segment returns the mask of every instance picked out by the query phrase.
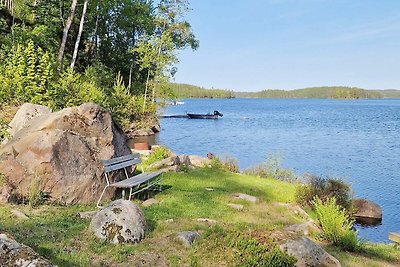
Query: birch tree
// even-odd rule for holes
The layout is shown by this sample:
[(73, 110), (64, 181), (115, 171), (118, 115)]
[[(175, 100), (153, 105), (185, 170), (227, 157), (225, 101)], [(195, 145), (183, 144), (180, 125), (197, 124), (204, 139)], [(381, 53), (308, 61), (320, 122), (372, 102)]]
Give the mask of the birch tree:
[(66, 22), (63, 30), (63, 34), (60, 46), (57, 62), (58, 62), (58, 66), (57, 69), (58, 73), (60, 73), (62, 68), (63, 58), (66, 44), (69, 30), (71, 26), (74, 16), (76, 8), (77, 2), (77, 0), (72, 0), (70, 11), (70, 13)]
[(77, 37), (75, 44), (74, 50), (71, 62), (70, 68), (73, 70), (75, 65), (78, 53), (79, 45), (84, 26), (85, 18), (86, 13), (89, 0), (84, 0), (84, 2), (80, 24)]

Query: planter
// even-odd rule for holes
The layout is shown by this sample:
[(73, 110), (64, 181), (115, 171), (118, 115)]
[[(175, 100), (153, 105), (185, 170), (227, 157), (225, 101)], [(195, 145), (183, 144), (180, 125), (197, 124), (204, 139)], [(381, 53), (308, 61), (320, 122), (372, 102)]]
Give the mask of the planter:
[(134, 143), (134, 149), (137, 150), (149, 150), (150, 148), (148, 143), (146, 142), (141, 142), (137, 143)]

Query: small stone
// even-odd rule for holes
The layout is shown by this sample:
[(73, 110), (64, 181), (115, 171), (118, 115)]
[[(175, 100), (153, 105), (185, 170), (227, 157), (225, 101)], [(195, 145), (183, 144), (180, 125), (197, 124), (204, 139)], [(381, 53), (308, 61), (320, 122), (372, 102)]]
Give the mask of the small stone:
[(173, 223), (174, 221), (174, 219), (168, 219), (164, 221), (167, 223)]
[(93, 216), (97, 214), (98, 211), (89, 211), (85, 212), (80, 212), (78, 213), (80, 218), (83, 219), (89, 219), (93, 218)]
[(155, 204), (159, 204), (160, 202), (157, 200), (153, 198), (152, 198), (145, 200), (142, 204), (143, 207), (148, 207)]
[(193, 231), (187, 231), (183, 232), (179, 232), (178, 235), (178, 239), (187, 247), (191, 247), (194, 241), (200, 236), (197, 232)]
[(10, 211), (12, 212), (11, 213), (16, 217), (19, 219), (26, 220), (30, 218), (27, 215), (20, 211), (15, 209), (14, 209)]
[(237, 199), (242, 199), (247, 201), (252, 202), (254, 203), (258, 201), (258, 198), (254, 196), (249, 195), (241, 193), (236, 193), (235, 195), (234, 193), (234, 198)]
[(217, 222), (217, 221), (212, 219), (206, 218), (198, 218), (197, 221), (200, 222), (205, 222), (209, 224), (216, 224)]
[(239, 210), (243, 210), (244, 206), (240, 204), (236, 204), (230, 203), (226, 205), (234, 209)]

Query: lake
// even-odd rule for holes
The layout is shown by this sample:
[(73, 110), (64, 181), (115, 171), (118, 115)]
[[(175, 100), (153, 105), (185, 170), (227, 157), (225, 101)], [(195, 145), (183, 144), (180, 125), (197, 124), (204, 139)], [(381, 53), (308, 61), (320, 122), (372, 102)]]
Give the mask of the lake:
[(312, 99), (184, 99), (185, 105), (170, 106), (165, 110), (164, 115), (185, 114), (186, 112), (205, 113), (217, 110), (224, 114), (223, 118), (216, 120), (161, 119), (161, 132), (157, 138), (157, 142), (166, 145), (179, 154), (195, 154), (204, 156), (210, 151), (219, 156), (228, 155), (237, 158), (239, 165), (243, 169), (264, 161), (271, 155), (279, 155), (282, 159), (282, 167), (293, 169), (297, 174), (310, 173), (322, 176), (339, 177), (351, 184), (355, 196), (369, 199), (381, 205), (383, 212), (383, 220), (381, 225), (368, 228), (357, 227), (360, 236), (368, 240), (386, 242), (390, 231), (400, 231), (400, 217), (399, 213), (400, 201), (400, 100), (389, 99), (375, 100), (355, 100), (351, 101)]

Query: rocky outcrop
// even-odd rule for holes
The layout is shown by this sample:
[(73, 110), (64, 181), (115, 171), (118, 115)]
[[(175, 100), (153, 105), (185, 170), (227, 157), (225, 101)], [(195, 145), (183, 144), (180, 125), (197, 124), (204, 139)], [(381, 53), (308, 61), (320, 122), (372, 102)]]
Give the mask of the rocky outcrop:
[(189, 156), (190, 165), (191, 165), (195, 167), (205, 167), (211, 164), (211, 160), (210, 159), (195, 155), (189, 155), (188, 158)]
[(146, 223), (143, 213), (140, 208), (130, 201), (121, 199), (112, 202), (106, 207), (97, 213), (93, 218), (90, 225), (91, 229), (98, 238), (115, 244), (122, 243), (139, 243), (144, 237)]
[(180, 162), (179, 157), (175, 156), (170, 156), (172, 157), (165, 158), (165, 159), (154, 163), (149, 166), (150, 169), (160, 169), (167, 168), (173, 166), (180, 165)]
[(382, 219), (382, 211), (381, 207), (377, 204), (369, 200), (365, 199), (357, 199), (353, 200), (353, 205), (355, 212), (354, 216), (357, 218), (368, 218), (380, 220)]
[(15, 266), (38, 267), (47, 267), (54, 266), (47, 260), (35, 252), (34, 250), (27, 246), (21, 244), (16, 241), (9, 235), (2, 233), (0, 236), (0, 266)]
[(315, 243), (306, 237), (301, 237), (287, 240), (282, 244), (280, 245), (280, 249), (287, 252), (289, 255), (294, 256), (297, 260), (295, 266), (300, 267), (312, 266), (317, 267), (340, 267), (341, 265), (339, 261), (328, 253), (320, 246)]
[(20, 130), (31, 120), (36, 117), (43, 115), (49, 114), (52, 112), (51, 111), (48, 107), (40, 105), (37, 105), (29, 103), (24, 103), (19, 109), (12, 120), (11, 121), (9, 125), (10, 127), (9, 132), (12, 137), (16, 132)]
[[(92, 203), (96, 201), (105, 185), (105, 180), (102, 176), (103, 168), (100, 161), (129, 154), (130, 150), (126, 143), (126, 138), (122, 132), (113, 122), (110, 114), (95, 104), (88, 103), (77, 107), (67, 108), (58, 112), (40, 115), (26, 122), (24, 127), (15, 133), (12, 138), (0, 151), (0, 171), (4, 176), (5, 183), (1, 190), (1, 200), (8, 201), (16, 196), (27, 196), (32, 187), (48, 194), (51, 201), (65, 204), (80, 203)], [(108, 190), (105, 197), (110, 199), (113, 194), (113, 190)], [(113, 179), (118, 180), (119, 176)]]

